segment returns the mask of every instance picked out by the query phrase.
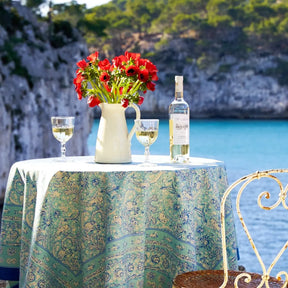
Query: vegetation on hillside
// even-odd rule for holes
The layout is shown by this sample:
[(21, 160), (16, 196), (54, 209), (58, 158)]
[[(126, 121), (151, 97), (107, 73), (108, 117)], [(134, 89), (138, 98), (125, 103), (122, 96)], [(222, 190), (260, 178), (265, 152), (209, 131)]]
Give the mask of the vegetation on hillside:
[(288, 0), (175, 0), (112, 0), (108, 4), (97, 6), (92, 9), (86, 9), (84, 5), (78, 5), (75, 1), (65, 5), (54, 5), (53, 21), (69, 21), (71, 25), (80, 29), (90, 47), (96, 47), (108, 52), (116, 47), (123, 48), (137, 49), (141, 41), (153, 38), (155, 43), (153, 49), (149, 48), (145, 52), (156, 53), (175, 39), (183, 39), (188, 42), (192, 54), (197, 58), (209, 55), (218, 58), (224, 55), (234, 55), (241, 58), (251, 51), (263, 54), (288, 54)]
[(77, 28), (82, 34), (91, 49), (102, 51), (108, 57), (124, 52), (122, 50), (141, 51), (144, 55), (149, 53), (149, 57), (164, 55), (163, 51), (171, 51), (172, 46), (183, 45), (189, 50), (190, 56), (185, 58), (186, 62), (197, 60), (199, 65), (204, 65), (208, 61), (218, 61), (222, 56), (231, 55), (238, 57), (246, 57), (251, 51), (260, 55), (269, 55), (288, 54), (288, 0), (144, 0), (112, 0), (106, 4), (89, 9), (73, 0), (67, 4), (61, 4), (53, 5), (53, 1), (45, 0), (28, 0), (26, 5), (39, 14), (39, 5), (49, 1), (52, 10), (47, 17), (41, 17), (43, 21), (48, 21), (51, 26), (51, 37), (54, 47), (66, 44), (61, 42), (61, 30), (68, 38), (73, 40), (72, 28)]

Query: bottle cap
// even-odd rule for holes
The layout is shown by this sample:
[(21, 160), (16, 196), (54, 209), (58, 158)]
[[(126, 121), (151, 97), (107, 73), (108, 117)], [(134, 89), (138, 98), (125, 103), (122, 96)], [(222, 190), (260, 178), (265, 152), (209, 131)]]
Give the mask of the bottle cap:
[(175, 76), (176, 92), (182, 92), (183, 90), (183, 76)]

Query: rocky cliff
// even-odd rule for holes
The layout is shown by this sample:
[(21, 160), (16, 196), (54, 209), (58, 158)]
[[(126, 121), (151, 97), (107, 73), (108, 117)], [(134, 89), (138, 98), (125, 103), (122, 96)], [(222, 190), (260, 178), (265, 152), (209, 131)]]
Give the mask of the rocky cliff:
[[(288, 80), (285, 72), (288, 65), (288, 56), (258, 56), (252, 55), (247, 59), (240, 60), (233, 57), (223, 57), (219, 62), (210, 64), (204, 68), (200, 68), (195, 62), (188, 64), (182, 65), (181, 58), (181, 51), (175, 51), (174, 55), (180, 55), (179, 59), (173, 59), (179, 65), (172, 65), (168, 68), (167, 63), (156, 63), (159, 70), (159, 82), (154, 92), (147, 95), (140, 111), (155, 115), (167, 117), (168, 110), (168, 106), (174, 97), (174, 75), (184, 75), (184, 98), (189, 103), (191, 111), (190, 112), (191, 118), (210, 118), (214, 117), (227, 118), (249, 118), (266, 119), (288, 118)], [(184, 46), (178, 45), (175, 47), (182, 47)]]
[[(76, 68), (74, 64), (88, 54), (87, 47), (81, 40), (77, 41), (67, 41), (66, 45), (58, 48), (52, 47), (48, 39), (49, 26), (45, 23), (39, 23), (30, 11), (21, 6), (12, 7), (2, 7), (0, 27), (0, 135), (0, 198), (3, 197), (10, 167), (16, 161), (25, 159), (49, 157), (56, 157), (60, 155), (60, 144), (52, 136), (50, 117), (56, 115), (66, 115), (75, 116), (75, 133), (73, 137), (67, 144), (67, 155), (87, 155), (87, 146), (86, 142), (93, 120), (92, 111), (87, 109), (87, 105), (77, 100), (73, 85), (73, 79)], [(15, 30), (15, 21), (18, 25)]]
[[(75, 133), (72, 139), (67, 144), (68, 155), (87, 155), (87, 140), (93, 119), (93, 114), (99, 117), (100, 109), (88, 109), (84, 99), (81, 103), (77, 99), (73, 85), (76, 62), (86, 57), (89, 53), (86, 45), (74, 30), (73, 36), (58, 34), (51, 41), (50, 26), (46, 23), (39, 23), (30, 11), (21, 6), (2, 8), (0, 27), (0, 139), (0, 197), (3, 196), (10, 167), (16, 161), (24, 159), (59, 156), (60, 152), (59, 144), (53, 137), (51, 131), (50, 117), (54, 115), (72, 115), (76, 116)], [(190, 106), (192, 118), (219, 117), (256, 118), (286, 118), (288, 114), (287, 76), (288, 58), (284, 56), (254, 56), (241, 60), (228, 56), (222, 57), (221, 61), (201, 64), (195, 61), (186, 59), (194, 59), (184, 38), (173, 42), (160, 53), (161, 57), (153, 60), (159, 71), (159, 80), (153, 93), (146, 93), (144, 104), (140, 107), (143, 117), (168, 117), (168, 107), (174, 97), (174, 75), (184, 75), (184, 97)], [(126, 114), (133, 113), (133, 109), (128, 109)], [(9, 17), (4, 13), (9, 10)], [(154, 49), (153, 43), (149, 43), (150, 46)]]

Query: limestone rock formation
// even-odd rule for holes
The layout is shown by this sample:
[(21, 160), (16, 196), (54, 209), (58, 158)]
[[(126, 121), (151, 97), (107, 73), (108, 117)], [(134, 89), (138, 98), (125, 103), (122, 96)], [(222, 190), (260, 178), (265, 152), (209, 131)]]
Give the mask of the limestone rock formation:
[(39, 23), (31, 12), (26, 8), (14, 3), (14, 7), (4, 7), (15, 13), (15, 18), (11, 20), (19, 19), (19, 29), (9, 29), (9, 22), (6, 27), (0, 26), (0, 136), (0, 199), (4, 194), (10, 167), (16, 161), (35, 158), (54, 157), (60, 156), (60, 143), (52, 136), (50, 116), (63, 115), (75, 116), (75, 134), (67, 144), (67, 155), (88, 155), (87, 139), (93, 122), (92, 110), (87, 108), (87, 104), (78, 100), (74, 90), (73, 79), (75, 75), (76, 67), (75, 63), (87, 55), (87, 46), (80, 38), (76, 41), (67, 42), (63, 47), (53, 48), (48, 40), (48, 23)]
[(174, 75), (184, 75), (184, 98), (189, 103), (191, 118), (211, 118), (215, 117), (228, 118), (248, 118), (267, 119), (288, 118), (288, 80), (281, 78), (278, 73), (280, 64), (288, 66), (288, 60), (287, 56), (267, 56), (263, 57), (252, 55), (248, 59), (240, 61), (233, 57), (225, 57), (218, 62), (210, 65), (204, 69), (200, 69), (196, 63), (182, 65), (180, 58), (178, 61), (180, 68), (172, 65), (167, 70), (167, 64), (160, 62), (156, 64), (159, 71), (159, 83), (157, 83), (155, 92), (146, 94), (144, 102), (141, 107), (141, 112), (164, 117), (168, 117), (168, 107), (174, 96)]

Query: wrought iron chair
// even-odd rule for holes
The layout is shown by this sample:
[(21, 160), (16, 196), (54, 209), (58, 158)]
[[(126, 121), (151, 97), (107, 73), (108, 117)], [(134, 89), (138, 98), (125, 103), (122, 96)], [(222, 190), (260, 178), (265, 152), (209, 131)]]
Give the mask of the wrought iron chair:
[[(199, 287), (204, 288), (216, 287), (220, 288), (229, 287), (237, 287), (241, 288), (251, 287), (258, 288), (263, 287), (268, 288), (283, 287), (288, 287), (288, 273), (284, 271), (279, 272), (275, 278), (270, 276), (271, 271), (288, 246), (288, 239), (268, 268), (264, 265), (262, 257), (260, 255), (244, 221), (240, 209), (240, 199), (244, 190), (249, 184), (255, 180), (263, 178), (270, 178), (280, 188), (280, 192), (274, 204), (270, 206), (264, 206), (262, 203), (264, 199), (263, 198), (269, 199), (272, 194), (267, 191), (261, 192), (258, 196), (257, 203), (260, 208), (266, 210), (272, 210), (279, 206), (282, 202), (284, 209), (288, 210), (286, 200), (288, 185), (284, 187), (280, 179), (280, 175), (286, 173), (288, 176), (288, 169), (273, 169), (275, 170), (259, 171), (243, 177), (229, 186), (223, 196), (221, 204), (221, 226), (223, 257), (223, 270), (203, 270), (184, 273), (177, 276), (173, 281), (173, 288), (187, 288), (191, 287), (195, 288)], [(225, 230), (225, 203), (228, 196), (232, 190), (237, 187), (239, 188), (236, 199), (236, 207), (237, 213), (246, 234), (261, 266), (263, 273), (261, 274), (246, 272), (228, 270)], [(273, 239), (268, 240), (273, 241)]]

